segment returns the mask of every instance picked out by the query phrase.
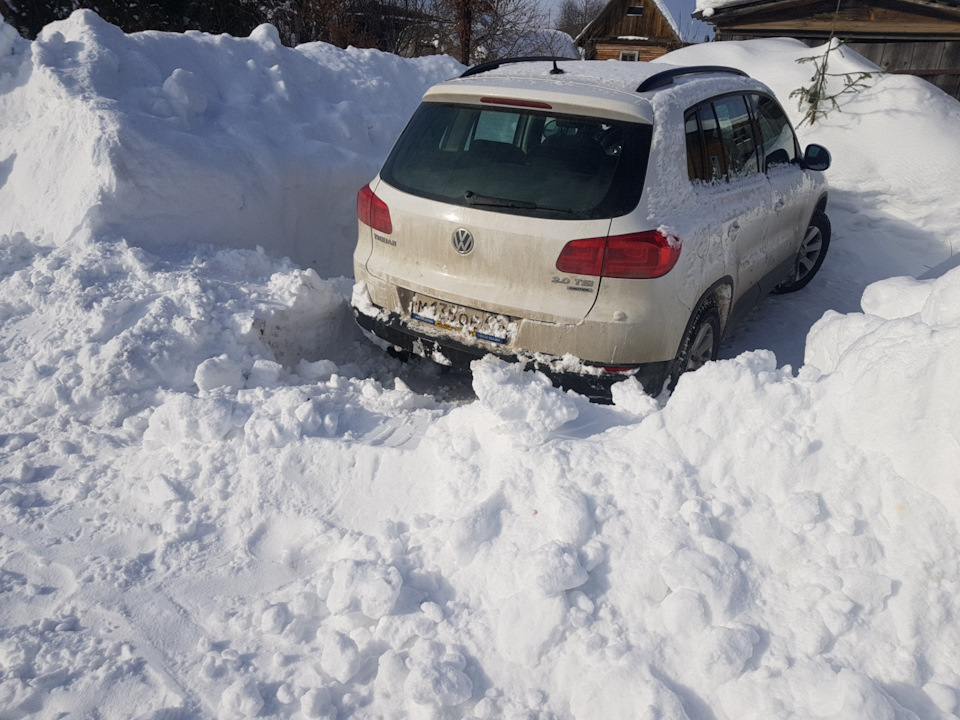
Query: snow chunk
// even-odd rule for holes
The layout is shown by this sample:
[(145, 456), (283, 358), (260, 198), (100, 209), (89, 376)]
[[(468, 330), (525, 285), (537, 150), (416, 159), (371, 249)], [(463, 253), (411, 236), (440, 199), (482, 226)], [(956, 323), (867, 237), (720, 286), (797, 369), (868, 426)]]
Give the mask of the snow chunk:
[(759, 642), (759, 635), (751, 628), (738, 628), (723, 627), (715, 628), (703, 639), (699, 652), (699, 657), (702, 669), (713, 680), (718, 683), (730, 681), (740, 675), (747, 661), (752, 657), (755, 645)]
[(300, 709), (304, 716), (313, 720), (332, 720), (336, 715), (336, 708), (332, 705), (330, 693), (326, 688), (314, 688), (309, 690), (300, 697)]
[(250, 678), (238, 680), (224, 690), (221, 696), (221, 707), (225, 717), (256, 717), (264, 706), (264, 702), (256, 682)]
[(636, 378), (631, 378), (614, 384), (611, 388), (612, 401), (615, 406), (627, 412), (640, 417), (644, 417), (659, 410), (660, 406), (656, 399), (647, 393)]
[(360, 667), (361, 661), (359, 649), (355, 641), (350, 637), (330, 628), (321, 628), (317, 636), (322, 648), (321, 655), (321, 666), (324, 672), (341, 683), (346, 683), (356, 674)]
[(580, 587), (589, 579), (589, 575), (580, 563), (576, 553), (554, 541), (542, 547), (534, 555), (532, 569), (535, 574), (536, 584), (545, 595), (558, 595), (565, 591)]
[(960, 267), (932, 283), (929, 296), (921, 311), (921, 318), (923, 322), (931, 326), (941, 328), (957, 328), (960, 324)]
[(544, 493), (540, 509), (544, 522), (560, 542), (573, 546), (580, 547), (587, 543), (595, 529), (594, 518), (586, 496), (573, 485), (562, 485), (557, 487), (552, 487), (549, 492)]
[(501, 514), (505, 507), (505, 500), (501, 492), (497, 492), (466, 515), (456, 520), (453, 525), (448, 536), (448, 541), (455, 553), (459, 564), (466, 565), (471, 562), (482, 544), (491, 540), (499, 534), (501, 529)]
[(677, 695), (653, 675), (649, 666), (639, 657), (639, 653), (632, 653), (606, 666), (603, 682), (591, 680), (588, 673), (582, 672), (582, 663), (573, 664), (564, 680), (564, 684), (570, 697), (571, 716), (577, 720), (631, 720), (660, 718), (672, 720), (686, 720), (689, 716)]
[(686, 589), (681, 589), (668, 594), (661, 604), (661, 609), (666, 627), (674, 635), (684, 635), (702, 632), (709, 624), (709, 613), (700, 594)]
[(337, 562), (333, 569), (331, 586), (326, 599), (328, 609), (335, 615), (358, 611), (373, 619), (378, 619), (391, 613), (399, 596), (403, 582), (399, 571), (391, 565), (370, 561), (344, 559)]
[(162, 89), (182, 117), (190, 117), (204, 113), (207, 108), (207, 97), (201, 83), (194, 73), (178, 67), (164, 82)]
[(208, 391), (218, 388), (225, 388), (236, 391), (243, 388), (245, 382), (242, 367), (227, 355), (223, 355), (203, 361), (197, 368), (194, 377), (194, 382), (201, 391)]
[(881, 610), (886, 599), (893, 594), (893, 585), (891, 579), (873, 572), (856, 569), (849, 569), (842, 572), (843, 584), (842, 589), (844, 594), (860, 606), (863, 614), (872, 614)]
[(548, 378), (539, 372), (525, 372), (521, 365), (508, 363), (489, 355), (472, 363), (473, 387), (480, 403), (498, 417), (503, 422), (502, 431), (516, 436), (525, 444), (533, 445), (543, 443), (552, 432), (578, 416), (579, 412), (573, 397), (553, 387)]
[(460, 653), (449, 653), (442, 644), (422, 639), (416, 642), (410, 652), (410, 671), (404, 683), (404, 691), (411, 700), (420, 705), (447, 707), (459, 705), (470, 699), (473, 689), (472, 680), (463, 672), (467, 663)]
[(671, 590), (685, 589), (700, 593), (709, 604), (714, 621), (731, 616), (743, 590), (743, 578), (738, 568), (739, 557), (734, 549), (728, 545), (712, 538), (702, 538), (702, 552), (691, 548), (679, 548), (660, 563), (660, 573)]
[(250, 33), (249, 38), (259, 43), (267, 45), (280, 46), (282, 45), (279, 32), (274, 25), (267, 23), (263, 23), (258, 26)]
[(932, 284), (928, 282), (922, 282), (909, 277), (900, 277), (873, 283), (865, 288), (861, 301), (863, 312), (890, 320), (915, 315), (921, 311), (931, 294)]
[(175, 446), (181, 443), (199, 443), (204, 444), (216, 442), (222, 439), (235, 428), (233, 403), (219, 398), (198, 398), (183, 394), (175, 394), (170, 397), (151, 415), (148, 426), (144, 434), (144, 442), (153, 447), (164, 446)]
[(527, 668), (535, 667), (543, 656), (557, 641), (563, 631), (567, 608), (565, 600), (560, 596), (547, 597), (533, 592), (519, 594), (505, 600), (500, 607), (497, 625), (496, 640), (497, 651), (507, 660)]
[(263, 614), (261, 622), (261, 629), (266, 634), (281, 634), (291, 621), (292, 617), (288, 607), (285, 603), (279, 603), (268, 608)]

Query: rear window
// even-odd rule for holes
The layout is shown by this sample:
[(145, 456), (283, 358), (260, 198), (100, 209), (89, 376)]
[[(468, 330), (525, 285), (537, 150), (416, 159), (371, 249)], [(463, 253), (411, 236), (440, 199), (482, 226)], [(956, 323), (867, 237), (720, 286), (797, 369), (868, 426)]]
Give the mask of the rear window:
[(534, 217), (580, 219), (621, 216), (635, 209), (642, 191), (652, 131), (647, 125), (522, 109), (496, 109), (424, 102), (414, 115), (382, 169), (381, 177), (392, 186), (415, 195), (454, 204)]

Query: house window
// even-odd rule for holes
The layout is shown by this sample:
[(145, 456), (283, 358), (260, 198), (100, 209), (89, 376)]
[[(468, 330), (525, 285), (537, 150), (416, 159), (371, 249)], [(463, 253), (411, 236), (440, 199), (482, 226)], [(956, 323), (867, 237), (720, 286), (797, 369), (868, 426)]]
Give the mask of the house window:
[(629, 6), (626, 11), (627, 16), (642, 16), (644, 13), (644, 8), (641, 6)]
[(638, 51), (621, 50), (619, 54), (619, 59), (622, 61), (638, 61)]

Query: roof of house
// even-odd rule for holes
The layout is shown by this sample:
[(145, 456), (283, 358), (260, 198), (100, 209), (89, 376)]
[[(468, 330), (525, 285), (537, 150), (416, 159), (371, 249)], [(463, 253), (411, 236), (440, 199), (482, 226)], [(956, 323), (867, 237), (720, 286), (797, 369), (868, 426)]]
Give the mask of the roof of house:
[[(726, 16), (745, 14), (755, 11), (768, 11), (798, 7), (814, 4), (819, 0), (697, 0), (697, 6), (693, 16), (710, 22), (712, 17), (719, 14)], [(875, 4), (909, 6), (919, 9), (938, 11), (946, 11), (951, 14), (955, 11), (960, 11), (960, 0), (885, 0), (885, 2)]]

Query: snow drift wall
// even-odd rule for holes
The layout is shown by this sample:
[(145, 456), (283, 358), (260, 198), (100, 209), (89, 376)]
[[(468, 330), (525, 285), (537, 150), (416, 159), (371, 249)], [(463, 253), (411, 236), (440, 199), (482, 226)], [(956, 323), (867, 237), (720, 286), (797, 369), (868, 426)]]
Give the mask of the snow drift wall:
[(249, 249), (259, 246), (332, 276), (351, 273), (350, 258), (355, 235), (354, 193), (373, 176), (427, 86), (458, 74), (460, 65), (446, 57), (408, 60), (371, 50), (341, 49), (321, 43), (285, 49), (272, 26), (260, 26), (247, 38), (150, 32), (127, 35), (89, 11), (77, 11), (67, 20), (49, 25), (32, 44), (22, 40), (4, 23), (0, 37), (0, 214), (3, 232), (21, 232), (60, 243), (82, 228), (100, 236), (116, 236), (149, 248), (175, 242), (203, 242)]

